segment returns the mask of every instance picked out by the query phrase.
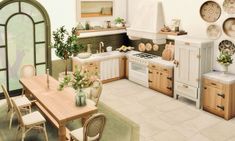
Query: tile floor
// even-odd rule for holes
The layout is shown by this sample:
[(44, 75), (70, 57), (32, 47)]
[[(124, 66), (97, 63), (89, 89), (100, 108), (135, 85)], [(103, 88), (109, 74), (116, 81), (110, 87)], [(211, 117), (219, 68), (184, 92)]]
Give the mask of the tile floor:
[(235, 118), (231, 120), (227, 121), (221, 118), (201, 110), (195, 108), (195, 103), (192, 102), (185, 99), (176, 100), (152, 90), (141, 86), (124, 79), (118, 81), (112, 82), (104, 85), (103, 92), (101, 96), (101, 101), (102, 101), (140, 125), (140, 141), (235, 141)]

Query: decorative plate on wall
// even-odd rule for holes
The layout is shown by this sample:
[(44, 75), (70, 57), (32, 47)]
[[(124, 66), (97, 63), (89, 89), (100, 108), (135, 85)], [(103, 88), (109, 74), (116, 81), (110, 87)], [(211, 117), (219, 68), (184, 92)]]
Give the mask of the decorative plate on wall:
[(223, 7), (224, 11), (228, 13), (229, 14), (235, 14), (235, 0), (224, 0), (223, 5)]
[(221, 34), (221, 30), (219, 26), (214, 24), (210, 25), (209, 25), (207, 29), (207, 36), (212, 39), (218, 39), (219, 38)]
[(223, 26), (223, 30), (226, 35), (232, 38), (235, 38), (235, 18), (233, 17), (231, 18), (229, 18), (224, 21)]
[(216, 22), (219, 18), (221, 14), (221, 8), (218, 3), (217, 3), (214, 1), (208, 1), (204, 3), (203, 3), (200, 9), (200, 12), (201, 18), (207, 22)]
[(151, 51), (152, 49), (152, 44), (148, 43), (146, 45), (146, 49), (147, 51)]
[(220, 53), (222, 51), (227, 51), (232, 54), (234, 54), (235, 52), (235, 46), (232, 41), (226, 40), (224, 40), (220, 42), (219, 45), (219, 49)]
[(144, 43), (140, 43), (138, 46), (139, 51), (144, 52), (146, 49), (146, 47)]
[(156, 44), (154, 44), (153, 47), (153, 51), (158, 51), (159, 50), (159, 46)]

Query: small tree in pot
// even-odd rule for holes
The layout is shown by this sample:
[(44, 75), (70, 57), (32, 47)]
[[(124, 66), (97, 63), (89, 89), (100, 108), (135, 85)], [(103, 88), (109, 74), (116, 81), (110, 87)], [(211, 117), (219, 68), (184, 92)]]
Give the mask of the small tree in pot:
[(77, 50), (78, 46), (79, 48), (78, 41), (78, 37), (76, 33), (76, 28), (72, 28), (71, 34), (66, 30), (64, 26), (60, 27), (60, 28), (53, 32), (53, 35), (54, 43), (52, 43), (51, 47), (56, 49), (55, 52), (58, 57), (64, 60), (65, 60), (65, 75), (69, 74), (68, 73), (68, 62), (67, 64), (68, 59), (70, 59), (73, 54), (74, 50)]

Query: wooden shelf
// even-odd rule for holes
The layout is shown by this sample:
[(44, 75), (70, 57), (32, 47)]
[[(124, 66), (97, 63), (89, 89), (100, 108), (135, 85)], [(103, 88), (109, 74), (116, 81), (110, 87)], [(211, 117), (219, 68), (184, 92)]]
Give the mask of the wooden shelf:
[(171, 32), (173, 31), (169, 32), (164, 32), (160, 31), (159, 34), (170, 35), (178, 36), (181, 35), (187, 35), (187, 32)]
[(98, 29), (84, 30), (78, 30), (78, 33), (84, 33), (97, 32), (107, 31), (120, 30), (126, 29), (126, 27), (113, 27), (109, 28), (104, 28)]

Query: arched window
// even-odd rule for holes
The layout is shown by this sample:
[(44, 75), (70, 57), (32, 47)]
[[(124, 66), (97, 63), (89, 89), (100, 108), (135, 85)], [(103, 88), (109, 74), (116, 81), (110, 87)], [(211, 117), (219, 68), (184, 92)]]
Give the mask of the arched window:
[[(20, 69), (23, 65), (27, 64), (31, 64), (35, 66), (37, 74), (45, 73), (46, 68), (50, 67), (51, 64), (49, 44), (50, 44), (50, 22), (49, 17), (46, 11), (42, 5), (35, 0), (5, 0), (0, 3), (0, 82), (6, 85), (9, 91), (13, 93), (21, 89), (21, 86), (19, 82), (19, 75)], [(2, 91), (0, 89), (0, 94)]]

